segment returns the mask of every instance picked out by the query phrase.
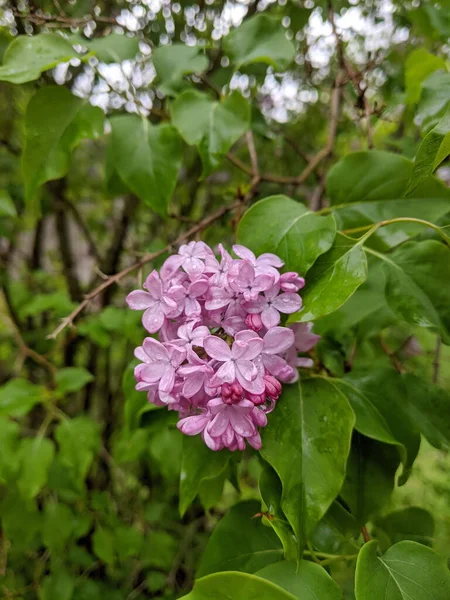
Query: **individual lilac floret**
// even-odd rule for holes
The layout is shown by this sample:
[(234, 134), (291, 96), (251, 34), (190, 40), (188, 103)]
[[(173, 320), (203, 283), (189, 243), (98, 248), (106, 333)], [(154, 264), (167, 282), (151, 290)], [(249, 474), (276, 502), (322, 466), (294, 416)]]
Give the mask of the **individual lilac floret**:
[(284, 262), (274, 254), (266, 254), (256, 257), (249, 249), (239, 245), (233, 247), (235, 258), (219, 245), (220, 258), (203, 242), (191, 242), (180, 247), (178, 254), (169, 257), (158, 272), (154, 270), (144, 282), (144, 289), (131, 292), (126, 299), (131, 309), (144, 311), (142, 323), (150, 334), (157, 334), (158, 338), (147, 337), (134, 353), (141, 362), (135, 367), (136, 389), (147, 392), (149, 402), (179, 412), (178, 428), (186, 435), (200, 435), (211, 450), (244, 450), (247, 444), (258, 450), (261, 446), (260, 430), (267, 425), (267, 416), (275, 407), (282, 393), (282, 384), (295, 381), (298, 377), (297, 367), (312, 366), (312, 359), (297, 354), (309, 352), (319, 339), (311, 330), (311, 324), (295, 324), (288, 327), (282, 325), (283, 315), (301, 310), (302, 302), (299, 293), (305, 283), (304, 279), (296, 272), (279, 273)]

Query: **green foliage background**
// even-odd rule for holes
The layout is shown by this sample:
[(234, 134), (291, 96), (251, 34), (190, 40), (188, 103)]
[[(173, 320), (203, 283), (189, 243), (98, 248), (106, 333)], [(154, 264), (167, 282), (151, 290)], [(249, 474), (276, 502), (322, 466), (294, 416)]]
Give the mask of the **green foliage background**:
[[(450, 232), (450, 143), (449, 2), (285, 0), (281, 2), (102, 2), (3, 2), (0, 12), (0, 246), (2, 294), (0, 304), (0, 596), (28, 600), (165, 599), (288, 600), (449, 599), (450, 485)], [(124, 296), (183, 239), (200, 237), (210, 244), (241, 242), (257, 253), (275, 252), (306, 278), (303, 310), (288, 321), (313, 321), (322, 338), (312, 355), (314, 367), (284, 392), (264, 434), (262, 452), (211, 453), (198, 438), (183, 438), (171, 413), (148, 404), (144, 393), (134, 391), (133, 349), (145, 335), (138, 315), (125, 308)], [(369, 46), (377, 31), (384, 42)]]

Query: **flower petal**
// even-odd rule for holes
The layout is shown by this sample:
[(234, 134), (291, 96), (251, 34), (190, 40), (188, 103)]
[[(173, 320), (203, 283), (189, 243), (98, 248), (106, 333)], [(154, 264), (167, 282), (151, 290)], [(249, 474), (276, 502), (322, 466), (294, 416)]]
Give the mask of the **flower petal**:
[(218, 370), (215, 375), (214, 381), (216, 378), (225, 383), (233, 383), (236, 378), (236, 373), (235, 364), (231, 361), (225, 361), (222, 365)]
[(129, 307), (134, 310), (144, 310), (148, 308), (154, 304), (154, 300), (151, 295), (147, 292), (140, 290), (135, 290), (128, 294), (126, 298), (126, 301)]
[(280, 322), (280, 315), (278, 311), (272, 306), (268, 306), (261, 314), (261, 319), (264, 326), (268, 329), (277, 326)]
[(256, 429), (250, 418), (245, 415), (245, 414), (234, 411), (230, 411), (229, 419), (232, 426), (235, 432), (239, 435), (246, 437), (251, 436), (256, 434)]
[(250, 381), (254, 380), (258, 374), (257, 369), (253, 362), (246, 360), (240, 360), (236, 362), (236, 373), (241, 375), (245, 380)]
[(264, 337), (264, 352), (271, 354), (279, 354), (285, 351), (293, 345), (295, 338), (293, 331), (286, 327), (280, 327), (277, 326), (270, 328)]
[(160, 361), (169, 362), (169, 354), (167, 350), (164, 345), (157, 340), (153, 338), (148, 337), (144, 339), (143, 346), (144, 349), (151, 361)]
[(162, 295), (162, 285), (157, 271), (153, 270), (147, 277), (143, 285), (144, 288), (148, 290), (149, 294), (156, 300), (160, 299)]
[(227, 343), (223, 340), (217, 336), (213, 335), (205, 336), (204, 343), (204, 348), (207, 353), (210, 357), (222, 362), (231, 359), (231, 351)]
[(273, 306), (282, 313), (289, 314), (293, 313), (297, 311), (301, 308), (302, 304), (301, 298), (298, 294), (294, 293), (282, 293), (273, 300)]
[(232, 248), (235, 254), (242, 259), (249, 261), (250, 263), (254, 265), (256, 261), (256, 258), (253, 252), (244, 246), (240, 245), (233, 245)]
[(224, 433), (228, 426), (230, 420), (229, 413), (231, 411), (222, 411), (217, 414), (209, 424), (207, 428), (209, 434), (213, 437), (220, 437)]
[(184, 434), (192, 436), (197, 434), (204, 430), (209, 421), (209, 416), (205, 415), (193, 415), (180, 420), (177, 424), (178, 429), (182, 431)]
[(152, 307), (148, 308), (145, 312), (142, 317), (142, 323), (149, 333), (156, 333), (162, 326), (164, 322), (164, 314), (160, 307), (160, 303), (155, 303)]

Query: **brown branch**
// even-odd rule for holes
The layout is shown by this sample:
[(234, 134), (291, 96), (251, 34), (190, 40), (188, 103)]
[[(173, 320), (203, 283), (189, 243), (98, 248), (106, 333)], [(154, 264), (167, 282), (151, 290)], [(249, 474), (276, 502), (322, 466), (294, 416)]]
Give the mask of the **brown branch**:
[(246, 139), (251, 161), (252, 169), (252, 174), (255, 176), (259, 176), (259, 171), (258, 158), (255, 146), (254, 139), (252, 131), (249, 130), (246, 134)]
[(434, 384), (438, 384), (439, 378), (440, 358), (441, 344), (441, 337), (438, 335), (436, 339), (436, 343), (433, 362), (433, 382)]
[(399, 374), (404, 374), (406, 371), (403, 365), (394, 352), (392, 352), (383, 339), (381, 335), (379, 337), (380, 344), (383, 350), (390, 359), (394, 367)]
[[(54, 378), (56, 371), (55, 366), (43, 356), (28, 346), (24, 340), (17, 324), (12, 314), (7, 319), (11, 327), (12, 333), (19, 349), (19, 350), (23, 357), (27, 357), (31, 359), (37, 364), (47, 371), (53, 386), (54, 382)], [(4, 291), (5, 302), (9, 307), (9, 301), (7, 296)]]
[(109, 16), (84, 15), (86, 16), (79, 18), (70, 17), (60, 14), (61, 15), (56, 15), (29, 13), (28, 14), (12, 8), (12, 16), (28, 20), (38, 25), (49, 24), (53, 22), (57, 23), (62, 27), (76, 27), (84, 25), (91, 21), (114, 24), (117, 24), (117, 17)]
[(251, 188), (244, 198), (240, 199), (231, 205), (222, 207), (214, 213), (201, 221), (179, 236), (174, 241), (158, 251), (146, 254), (138, 261), (119, 272), (109, 277), (93, 290), (89, 292), (73, 311), (67, 317), (62, 320), (60, 324), (48, 337), (48, 339), (55, 339), (59, 333), (69, 326), (72, 326), (73, 322), (92, 300), (112, 285), (119, 282), (126, 275), (142, 267), (172, 249), (173, 247), (181, 244), (197, 233), (205, 229), (215, 221), (237, 208), (244, 202), (251, 198), (255, 192), (260, 180), (256, 179), (252, 184)]
[(252, 159), (252, 152), (250, 152), (252, 160), (252, 168), (247, 165), (230, 152), (226, 156), (228, 160), (245, 173), (251, 177), (258, 176), (261, 181), (266, 181), (275, 183), (286, 184), (300, 185), (306, 181), (310, 174), (314, 172), (322, 161), (326, 158), (333, 152), (340, 112), (340, 104), (342, 92), (343, 78), (340, 73), (335, 80), (331, 98), (330, 117), (330, 125), (327, 140), (325, 146), (315, 155), (311, 158), (305, 168), (299, 176), (285, 176), (268, 173), (259, 174), (253, 165), (254, 157)]

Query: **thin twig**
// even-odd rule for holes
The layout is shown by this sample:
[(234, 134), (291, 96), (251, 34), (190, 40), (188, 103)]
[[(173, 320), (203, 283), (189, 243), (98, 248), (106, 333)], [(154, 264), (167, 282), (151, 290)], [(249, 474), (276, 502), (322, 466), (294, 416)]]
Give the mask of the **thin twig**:
[(12, 15), (19, 18), (30, 20), (29, 21), (39, 25), (42, 24), (48, 24), (55, 22), (61, 25), (61, 26), (74, 27), (85, 25), (91, 21), (101, 22), (113, 24), (117, 24), (117, 18), (110, 16), (103, 16), (85, 15), (84, 17), (78, 18), (69, 17), (62, 15), (56, 15), (29, 13), (28, 14), (12, 8)]
[(252, 171), (254, 176), (259, 176), (259, 171), (258, 158), (255, 146), (254, 139), (252, 130), (246, 133), (246, 138), (252, 166)]
[(436, 343), (434, 355), (433, 366), (433, 382), (434, 384), (438, 384), (439, 378), (440, 358), (441, 344), (441, 337), (438, 335), (436, 339)]
[(12, 318), (7, 317), (8, 322), (11, 326), (12, 333), (22, 356), (27, 357), (31, 359), (37, 364), (46, 370), (49, 374), (50, 378), (53, 383), (56, 370), (55, 366), (42, 355), (37, 352), (28, 346), (24, 340), (20, 331), (16, 324)]
[(100, 263), (100, 258), (98, 250), (89, 230), (80, 213), (75, 205), (66, 198), (63, 198), (63, 203), (69, 208), (76, 223), (82, 232), (84, 236), (86, 241), (91, 255), (99, 265)]
[(397, 372), (403, 375), (406, 371), (403, 365), (394, 352), (392, 352), (383, 339), (381, 335), (379, 337), (380, 344), (383, 350), (390, 359)]
[[(66, 317), (61, 322), (52, 333), (48, 335), (48, 339), (54, 339), (67, 327), (72, 326), (74, 321), (83, 310), (87, 307), (90, 302), (105, 290), (112, 285), (119, 282), (124, 276), (138, 269), (162, 255), (166, 252), (170, 251), (172, 247), (178, 246), (197, 233), (205, 229), (211, 224), (229, 212), (239, 207), (245, 198), (237, 201), (229, 206), (222, 207), (214, 213), (201, 221), (182, 234), (175, 240), (156, 252), (146, 254), (138, 261), (119, 272), (109, 277), (93, 290), (89, 292), (73, 311)], [(252, 188), (255, 189), (257, 184), (253, 184)]]

